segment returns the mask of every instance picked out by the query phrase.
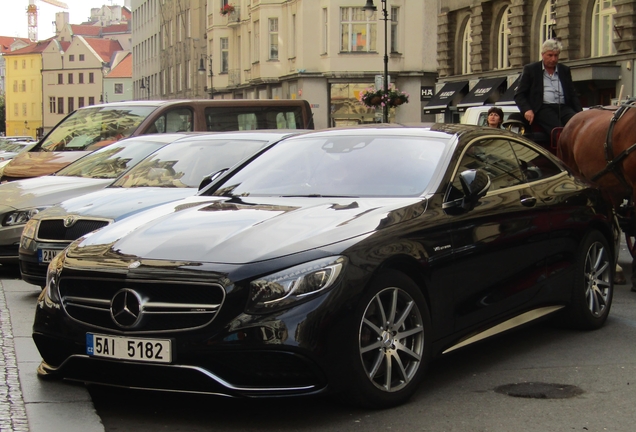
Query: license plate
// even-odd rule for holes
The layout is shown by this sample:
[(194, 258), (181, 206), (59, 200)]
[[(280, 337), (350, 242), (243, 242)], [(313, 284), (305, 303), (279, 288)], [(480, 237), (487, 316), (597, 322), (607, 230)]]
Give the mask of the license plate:
[(167, 339), (150, 339), (134, 338), (86, 333), (86, 353), (90, 356), (124, 360), (130, 360), (148, 362), (170, 363), (172, 359), (171, 340)]
[(48, 263), (62, 250), (58, 249), (38, 249), (38, 258), (39, 262), (44, 263)]

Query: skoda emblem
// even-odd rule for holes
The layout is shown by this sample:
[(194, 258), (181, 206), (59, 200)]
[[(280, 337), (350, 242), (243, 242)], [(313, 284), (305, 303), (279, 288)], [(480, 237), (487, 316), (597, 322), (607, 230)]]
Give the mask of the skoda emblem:
[(77, 220), (75, 216), (66, 216), (63, 222), (65, 228), (69, 228), (73, 226)]
[(131, 289), (125, 288), (118, 291), (111, 300), (110, 309), (111, 316), (114, 322), (119, 326), (123, 328), (131, 328), (136, 326), (140, 321), (143, 310), (142, 300), (138, 293)]

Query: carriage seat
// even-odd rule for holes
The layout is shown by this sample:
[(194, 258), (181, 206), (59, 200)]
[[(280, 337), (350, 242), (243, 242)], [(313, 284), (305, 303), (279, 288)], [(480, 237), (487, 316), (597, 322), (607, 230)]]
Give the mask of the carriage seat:
[(502, 123), (502, 127), (507, 130), (518, 133), (547, 149), (554, 154), (556, 154), (556, 148), (559, 136), (563, 128), (554, 128), (549, 136), (537, 123), (530, 125), (526, 119), (519, 113), (515, 112), (510, 115), (507, 120)]

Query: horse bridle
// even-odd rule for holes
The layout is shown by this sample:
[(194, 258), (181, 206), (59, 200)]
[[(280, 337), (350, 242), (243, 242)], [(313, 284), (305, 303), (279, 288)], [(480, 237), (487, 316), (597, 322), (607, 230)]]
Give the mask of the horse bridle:
[(636, 98), (632, 98), (620, 106), (618, 110), (616, 110), (610, 121), (610, 125), (608, 129), (607, 136), (604, 144), (605, 154), (607, 165), (604, 169), (591, 178), (592, 182), (610, 172), (614, 174), (619, 181), (626, 189), (631, 191), (631, 187), (626, 181), (620, 170), (620, 163), (631, 153), (636, 150), (636, 143), (632, 144), (631, 146), (620, 153), (615, 158), (613, 155), (613, 142), (612, 137), (614, 128), (619, 119), (631, 108), (636, 108)]

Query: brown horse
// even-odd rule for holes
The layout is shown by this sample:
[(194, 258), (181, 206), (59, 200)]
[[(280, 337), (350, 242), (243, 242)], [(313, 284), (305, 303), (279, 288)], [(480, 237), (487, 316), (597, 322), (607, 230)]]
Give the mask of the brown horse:
[(636, 184), (636, 155), (631, 155), (631, 151), (636, 151), (636, 101), (632, 100), (618, 109), (614, 107), (606, 108), (593, 108), (576, 114), (565, 126), (558, 141), (557, 156), (577, 174), (595, 183), (607, 196), (617, 210), (625, 198), (635, 198)]

